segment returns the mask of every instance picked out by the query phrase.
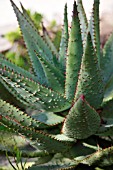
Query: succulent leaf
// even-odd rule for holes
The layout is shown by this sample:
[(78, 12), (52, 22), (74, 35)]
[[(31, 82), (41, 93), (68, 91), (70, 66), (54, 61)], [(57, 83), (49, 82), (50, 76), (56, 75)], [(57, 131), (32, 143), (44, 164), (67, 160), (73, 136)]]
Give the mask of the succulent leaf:
[(45, 74), (47, 78), (49, 87), (58, 92), (62, 94), (63, 92), (64, 94), (64, 77), (61, 71), (57, 68), (53, 67), (53, 65), (52, 65), (46, 60), (44, 58), (37, 54), (38, 58), (39, 58), (40, 62), (41, 63), (43, 68), (45, 72)]
[(87, 35), (88, 23), (86, 15), (82, 2), (82, 0), (78, 0), (77, 3), (77, 8), (79, 12), (79, 17), (81, 30), (82, 36), (83, 46), (85, 43), (85, 41), (87, 37)]
[(103, 119), (105, 123), (101, 125), (101, 127), (99, 129), (98, 133), (96, 133), (100, 135), (98, 136), (113, 136), (113, 118), (103, 118)]
[(90, 33), (88, 33), (87, 38), (86, 45), (82, 61), (81, 68), (79, 75), (79, 78), (76, 91), (75, 97), (75, 101), (79, 98), (81, 94), (84, 94), (86, 98), (90, 105), (96, 109), (99, 107), (102, 102), (103, 98), (103, 83), (102, 79), (101, 70), (99, 69), (97, 55), (96, 55), (93, 47)]
[[(12, 0), (10, 0), (20, 26), (30, 57), (34, 73), (28, 72), (6, 60), (2, 54), (0, 54), (0, 134), (5, 135), (0, 137), (0, 152), (3, 153), (7, 152), (10, 155), (15, 153), (11, 150), (13, 145), (12, 140), (6, 140), (6, 146), (1, 139), (10, 135), (14, 140), (18, 133), (17, 139), (23, 138), (34, 150), (27, 151), (23, 145), (24, 151), (21, 147), (22, 157), (38, 157), (38, 160), (34, 166), (28, 169), (56, 169), (61, 170), (80, 169), (88, 169), (94, 167), (98, 167), (109, 166), (113, 164), (113, 147), (108, 147), (112, 145), (113, 127), (113, 76), (112, 59), (113, 33), (104, 47), (102, 54), (100, 48), (99, 17), (99, 6), (100, 0), (94, 0), (93, 10), (89, 25), (87, 19), (82, 2), (82, 0), (77, 0), (77, 6), (75, 0), (74, 1), (72, 20), (70, 31), (69, 33), (68, 30), (67, 3), (65, 6), (64, 11), (64, 22), (59, 52), (57, 51), (48, 34), (46, 29), (42, 24), (43, 32), (43, 38), (38, 32), (33, 22), (25, 9), (21, 3), (22, 11), (21, 13)], [(21, 140), (18, 140), (17, 144), (22, 144)], [(19, 106), (19, 109), (14, 106)]]
[(100, 33), (99, 20), (100, 22), (99, 15), (99, 8), (100, 0), (94, 0), (93, 8), (91, 17), (90, 22), (90, 31), (93, 43), (95, 49), (97, 54), (99, 67), (100, 67), (100, 54), (101, 56), (100, 49)]
[(59, 135), (55, 135), (55, 137), (57, 140), (64, 141), (76, 142), (76, 140), (72, 138), (70, 138), (67, 136), (63, 134), (57, 134)]
[[(27, 169), (30, 170), (48, 170), (46, 169), (51, 170), (72, 170), (76, 168), (76, 164), (77, 164), (76, 162), (74, 167), (74, 165), (72, 166), (68, 164), (66, 165), (52, 165), (38, 166), (33, 166)], [(68, 162), (67, 161), (67, 163), (68, 163)], [(74, 163), (73, 162), (73, 164), (74, 164)]]
[(3, 84), (5, 83), (2, 84), (0, 79), (0, 99), (2, 99), (6, 101), (6, 99), (8, 103), (9, 101), (9, 103), (14, 105), (22, 109), (25, 109), (26, 108), (26, 104), (24, 103), (23, 105), (23, 102), (20, 102), (20, 98), (17, 97), (17, 99), (15, 95), (14, 97), (9, 91), (11, 90), (10, 88), (8, 92), (7, 87), (6, 89), (4, 85)]
[[(0, 133), (0, 152), (6, 154), (6, 152), (7, 150), (7, 154), (10, 156), (14, 156), (15, 154), (15, 149), (14, 151), (15, 146), (21, 151), (22, 157), (28, 158), (39, 157), (48, 156), (48, 153), (46, 151), (42, 151), (38, 149), (36, 151), (34, 147), (33, 149), (33, 146), (30, 145), (28, 141), (26, 141), (26, 139), (21, 136), (16, 136), (18, 135), (9, 131), (5, 132), (1, 130)], [(27, 147), (28, 145), (30, 148), (29, 150)]]
[[(96, 152), (94, 151), (98, 151), (98, 147), (96, 146), (97, 144), (97, 140), (93, 145), (91, 144), (87, 144), (89, 143), (87, 140), (88, 143), (82, 142), (84, 141), (78, 141), (80, 142), (76, 142), (76, 143), (70, 150), (67, 154), (70, 159), (74, 158), (74, 159), (78, 161), (79, 163), (87, 157), (87, 155), (91, 155), (92, 154)], [(70, 155), (69, 153), (70, 151)]]
[(46, 42), (55, 56), (56, 56), (57, 59), (59, 55), (57, 50), (50, 37), (48, 32), (42, 22), (43, 33), (43, 37)]
[(106, 84), (104, 93), (104, 97), (103, 101), (105, 102), (113, 99), (113, 89), (112, 91), (113, 83), (113, 74), (110, 79), (107, 84)]
[(113, 56), (113, 32), (104, 46), (103, 51), (103, 56), (101, 57), (101, 61), (100, 65), (101, 67), (104, 80), (105, 85), (107, 86), (107, 84), (111, 77), (113, 73), (113, 66), (112, 68), (113, 64), (113, 57), (110, 56)]
[(96, 133), (96, 132), (99, 128), (100, 124), (100, 118), (97, 112), (92, 108), (91, 107), (84, 98), (84, 96), (81, 96), (78, 100), (73, 106), (69, 112), (69, 113), (66, 118), (63, 126), (63, 130), (62, 130), (64, 134), (71, 138), (78, 139), (83, 139), (88, 137)]
[[(21, 102), (22, 106), (23, 104), (25, 109), (26, 108), (28, 107), (28, 103), (23, 99), (25, 98), (22, 98), (22, 97), (19, 92), (18, 94), (13, 88), (13, 85), (14, 83), (10, 81), (11, 80), (6, 78), (4, 79), (1, 75), (0, 80), (1, 86), (2, 84), (5, 88), (4, 92), (5, 91), (6, 91), (7, 88), (8, 93), (5, 93), (9, 95), (6, 97), (10, 97), (10, 93), (11, 94), (14, 96), (13, 101), (15, 97), (16, 98), (16, 102), (19, 101), (19, 106)], [(9, 81), (8, 83), (6, 82)], [(20, 91), (22, 91), (21, 89)]]
[[(10, 118), (18, 121), (18, 123), (19, 123), (23, 126), (33, 127), (37, 129), (40, 128), (46, 128), (47, 126), (44, 121), (44, 124), (42, 120), (42, 122), (36, 119), (33, 119), (33, 118), (29, 116), (25, 113), (21, 111), (15, 107), (11, 105), (10, 104), (5, 102), (2, 100), (0, 100), (0, 115), (2, 116), (6, 116)], [(10, 109), (10, 113), (9, 111)]]
[(61, 40), (59, 52), (59, 61), (63, 70), (67, 69), (66, 68), (66, 63), (67, 55), (68, 41), (69, 37), (68, 30), (68, 24), (67, 9), (67, 4), (65, 4), (64, 13), (64, 23), (63, 27)]
[(75, 91), (77, 85), (78, 77), (79, 74), (81, 61), (83, 53), (83, 48), (81, 34), (80, 23), (79, 19), (78, 14), (76, 3), (76, 1), (74, 1), (73, 13), (72, 20), (71, 30), (70, 35), (68, 47), (68, 52), (67, 50), (68, 56), (66, 64), (66, 75), (65, 90), (65, 94), (67, 99), (73, 100)]
[[(24, 37), (24, 33), (27, 32), (28, 34), (29, 35), (25, 38), (29, 37), (30, 34), (33, 40), (35, 40), (34, 44), (36, 41), (40, 49), (40, 51), (42, 51), (43, 56), (47, 58), (46, 59), (53, 63), (53, 56), (51, 51), (48, 47), (47, 45), (39, 34), (37, 30), (33, 24), (32, 20), (31, 20), (29, 16), (28, 18), (26, 14), (24, 17), (24, 13), (21, 13), (19, 9), (17, 7), (12, 0), (10, 0), (13, 7), (15, 13), (17, 17), (18, 21), (20, 25), (20, 27), (22, 30), (23, 35)], [(22, 24), (24, 21), (24, 25)], [(26, 39), (25, 42), (27, 41)]]
[(111, 100), (105, 101), (103, 102), (101, 108), (102, 106), (102, 109), (101, 116), (105, 118), (113, 118), (113, 97)]
[(62, 123), (64, 120), (64, 118), (51, 112), (45, 112), (43, 111), (39, 113), (38, 114), (36, 110), (34, 114), (32, 114), (32, 116), (33, 118), (41, 122), (43, 122), (43, 123), (48, 125), (49, 126), (47, 127), (52, 126)]
[(34, 76), (34, 75), (22, 68), (17, 66), (9, 61), (9, 60), (6, 59), (5, 56), (4, 56), (0, 54), (0, 68), (3, 68), (7, 69), (5, 68), (9, 69), (8, 68), (16, 73), (20, 74), (27, 78), (31, 79), (35, 81), (39, 81), (36, 79), (38, 78)]
[[(70, 102), (62, 95), (37, 83), (28, 79), (15, 74), (11, 74), (13, 73), (9, 71), (4, 70), (6, 71), (2, 71), (2, 75), (0, 80), (4, 85), (13, 95), (18, 97), (18, 99), (19, 99), (29, 107), (33, 106), (37, 109), (39, 106), (40, 105), (47, 111), (53, 111), (55, 112), (62, 111), (69, 108), (70, 106)], [(29, 105), (30, 103), (30, 106)]]
[(101, 167), (112, 165), (113, 159), (113, 147), (110, 147), (102, 150), (100, 150), (93, 154), (87, 157), (83, 162), (84, 164), (88, 164), (89, 166), (94, 165), (99, 165)]
[(39, 142), (39, 144), (40, 142), (42, 146), (43, 144), (43, 149), (47, 150), (50, 153), (56, 153), (65, 152), (65, 151), (70, 149), (71, 145), (68, 141), (68, 143), (64, 141), (62, 141), (55, 139), (55, 137), (51, 135), (45, 133), (45, 132), (32, 129), (25, 127), (21, 127), (17, 122), (10, 120), (11, 121), (7, 121), (7, 118), (3, 116), (2, 115), (2, 120), (0, 120), (0, 121), (3, 125), (9, 127), (7, 128), (11, 128), (16, 132), (28, 138), (30, 138), (30, 140)]
[[(12, 0), (11, 1), (12, 5), (18, 20), (18, 21), (20, 25), (21, 30), (23, 34), (24, 39), (29, 53), (30, 54), (30, 58), (32, 62), (35, 74), (37, 75), (38, 79), (40, 79), (40, 83), (45, 84), (47, 84), (47, 81), (42, 67), (34, 51), (34, 50), (36, 51), (48, 60), (53, 64), (54, 64), (53, 61), (53, 56), (50, 50), (37, 31), (32, 21), (28, 21), (31, 19), (22, 13), (20, 11), (16, 6)], [(24, 25), (23, 23), (24, 21)]]

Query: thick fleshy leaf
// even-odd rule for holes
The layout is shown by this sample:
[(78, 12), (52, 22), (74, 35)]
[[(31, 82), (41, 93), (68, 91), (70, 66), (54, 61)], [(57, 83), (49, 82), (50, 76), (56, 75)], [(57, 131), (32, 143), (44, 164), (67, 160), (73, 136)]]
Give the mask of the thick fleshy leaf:
[(76, 87), (77, 85), (78, 77), (80, 69), (81, 61), (83, 53), (83, 48), (81, 34), (80, 23), (79, 19), (78, 14), (76, 3), (76, 1), (74, 1), (73, 14), (72, 19), (71, 30), (69, 39), (68, 50), (68, 56), (66, 64), (66, 75), (65, 90), (65, 94), (67, 99), (73, 100), (75, 92)]
[(17, 153), (16, 152), (15, 148), (18, 148), (22, 155), (22, 157), (29, 157), (27, 158), (34, 157), (38, 157), (48, 155), (48, 153), (40, 150), (40, 151), (35, 149), (33, 146), (31, 146), (27, 140), (28, 139), (23, 138), (22, 136), (18, 136), (18, 135), (9, 131), (5, 132), (1, 130), (0, 133), (0, 153), (2, 153), (6, 154), (6, 151), (9, 156), (13, 156)]
[(67, 141), (72, 142), (76, 142), (76, 140), (72, 138), (70, 138), (67, 136), (63, 134), (57, 134), (59, 135), (55, 135), (55, 138), (58, 140), (62, 141), (66, 141), (69, 142)]
[(36, 169), (43, 170), (72, 170), (70, 169), (75, 168), (78, 163), (77, 161), (69, 159), (60, 154), (58, 154), (54, 156), (51, 160), (51, 161), (43, 165), (37, 165), (37, 164), (32, 166), (32, 167), (28, 169), (32, 170), (33, 167), (33, 170), (38, 170)]
[(99, 164), (99, 167), (103, 167), (106, 166), (104, 167), (108, 166), (113, 165), (113, 147), (111, 147), (104, 149), (100, 150), (99, 149), (96, 153), (92, 154), (85, 159), (83, 159), (85, 160), (81, 162), (84, 164), (88, 164), (90, 166), (95, 165), (93, 166), (98, 166)]
[(105, 118), (113, 118), (113, 97), (111, 100), (105, 101), (102, 103), (102, 109), (101, 116)]
[(30, 19), (30, 18), (25, 15), (23, 14), (25, 13), (21, 13), (12, 0), (10, 0), (13, 7), (14, 11), (16, 15), (22, 32), (27, 48), (30, 55), (30, 59), (31, 59), (35, 74), (37, 75), (38, 79), (40, 79), (40, 83), (45, 84), (47, 84), (47, 81), (42, 67), (34, 51), (34, 50), (41, 54), (44, 57), (53, 64), (54, 64), (53, 60), (53, 56), (51, 51), (48, 47), (47, 45), (37, 31), (33, 23)]
[[(10, 0), (13, 7), (15, 13), (17, 17), (20, 27), (22, 31), (24, 37), (24, 33), (27, 32), (28, 34), (28, 36), (23, 38), (26, 38), (25, 42), (26, 40), (27, 42), (27, 39), (30, 33), (30, 36), (31, 34), (33, 40), (36, 41), (33, 43), (37, 43), (37, 44), (39, 48), (42, 53), (42, 55), (43, 53), (45, 58), (46, 56), (46, 59), (52, 62), (53, 62), (53, 56), (51, 50), (49, 49), (47, 45), (42, 38), (38, 32), (33, 22), (30, 17), (26, 14), (24, 16), (24, 11), (22, 14), (20, 11), (17, 7), (12, 0)], [(24, 25), (23, 23), (24, 21)]]
[(39, 81), (36, 79), (38, 78), (34, 76), (34, 75), (20, 67), (10, 62), (9, 60), (5, 58), (6, 57), (0, 54), (0, 68), (4, 68), (7, 69), (5, 68), (9, 69), (8, 68), (16, 73), (20, 74), (27, 78), (31, 79), (35, 81)]
[(56, 57), (57, 59), (59, 55), (57, 50), (50, 37), (48, 32), (42, 22), (43, 33), (43, 37), (46, 42), (53, 53)]
[(85, 11), (84, 10), (83, 3), (82, 5), (82, 0), (77, 0), (77, 7), (79, 14), (80, 23), (81, 25), (80, 24), (81, 29), (82, 37), (83, 44), (85, 44), (85, 41), (87, 37), (87, 33), (88, 23)]
[[(38, 165), (36, 161), (36, 165), (31, 166), (33, 167), (36, 168), (34, 167), (40, 168), (38, 167), (43, 168), (49, 169), (50, 167), (50, 170), (53, 170), (55, 168), (57, 170), (68, 170), (68, 168), (71, 170), (72, 168), (73, 166), (73, 168), (77, 166), (75, 165), (78, 165), (78, 162), (69, 158), (68, 158), (63, 155), (59, 153), (55, 155), (54, 155), (52, 159), (51, 158), (51, 162), (50, 160), (49, 162), (44, 164), (45, 165), (41, 164), (39, 166), (39, 163)], [(42, 162), (44, 158), (42, 156), (41, 160), (42, 158)], [(46, 157), (45, 158), (46, 160)]]
[(1, 79), (0, 82), (0, 99), (2, 99), (10, 103), (10, 104), (14, 104), (13, 105), (20, 108), (24, 110), (26, 107), (26, 103), (21, 102), (19, 98), (18, 100), (18, 96), (17, 98), (10, 93), (7, 89), (8, 88), (4, 88), (6, 87), (1, 83)]
[(36, 129), (40, 128), (38, 129), (42, 128), (46, 128), (48, 126), (45, 124), (46, 123), (37, 119), (33, 119), (33, 118), (29, 116), (25, 113), (21, 111), (15, 107), (4, 101), (0, 99), (0, 115), (2, 116), (6, 116), (16, 121), (23, 126), (25, 126), (32, 127)]
[(100, 127), (98, 131), (97, 135), (102, 136), (113, 136), (113, 118), (103, 118), (104, 122)]
[(37, 109), (41, 107), (40, 106), (45, 110), (48, 111), (57, 112), (65, 110), (69, 108), (70, 106), (70, 102), (62, 95), (37, 83), (21, 76), (17, 74), (15, 74), (9, 71), (5, 70), (0, 70), (1, 74), (2, 74), (0, 78), (1, 83), (16, 97), (19, 99), (29, 107), (33, 107), (32, 106)]
[(48, 86), (52, 89), (62, 94), (63, 92), (64, 94), (64, 76), (61, 71), (57, 68), (56, 68), (46, 60), (44, 58), (37, 54), (38, 58), (39, 58), (40, 62), (42, 65), (45, 72), (45, 74), (47, 78), (48, 82)]
[(22, 158), (35, 158), (48, 156), (50, 154), (47, 151), (43, 150), (40, 149), (40, 145), (38, 149), (38, 146), (37, 148), (32, 146), (31, 144), (30, 146), (30, 140), (29, 140), (22, 136), (15, 134), (17, 133), (11, 132), (7, 127), (7, 131), (5, 131), (1, 130), (0, 133), (0, 153), (6, 154), (7, 151), (8, 156), (13, 156), (13, 158), (15, 154), (17, 154), (16, 150), (14, 149), (18, 148), (21, 153)]
[(97, 145), (97, 140), (94, 140), (94, 137), (92, 141), (92, 138), (91, 140), (85, 139), (87, 140), (83, 141), (82, 140), (78, 142), (75, 143), (77, 144), (74, 144), (72, 148), (71, 147), (69, 151), (65, 153), (65, 158), (66, 156), (71, 159), (74, 158), (74, 160), (77, 160), (78, 162), (84, 160), (84, 158), (88, 157), (86, 156), (94, 153), (96, 152), (94, 151), (98, 151), (99, 148), (102, 149), (99, 147)]
[(75, 101), (79, 98), (81, 94), (84, 94), (86, 98), (86, 99), (90, 105), (96, 109), (99, 108), (102, 102), (103, 98), (103, 84), (101, 72), (98, 65), (98, 60), (93, 47), (91, 39), (90, 33), (88, 33), (86, 45), (82, 61), (80, 73), (75, 96)]
[(107, 83), (105, 87), (104, 95), (104, 99), (102, 100), (107, 101), (108, 101), (112, 99), (113, 99), (113, 74), (110, 79)]
[[(68, 163), (67, 161), (67, 165), (47, 165), (43, 166), (45, 165), (41, 166), (33, 166), (27, 169), (30, 170), (74, 170), (76, 167), (78, 163), (76, 161), (75, 165), (72, 166), (68, 164)], [(74, 164), (74, 163), (73, 162), (73, 164)]]
[(42, 131), (35, 130), (30, 128), (24, 127), (18, 125), (17, 122), (10, 120), (9, 122), (6, 117), (2, 116), (2, 119), (0, 119), (0, 122), (5, 126), (9, 128), (10, 128), (17, 133), (22, 134), (20, 135), (27, 137), (25, 138), (29, 138), (32, 141), (37, 141), (35, 142), (41, 143), (41, 145), (43, 148), (43, 150), (47, 150), (50, 153), (58, 153), (65, 152), (65, 151), (70, 149), (71, 145), (70, 142), (61, 141), (56, 139), (55, 138), (53, 135), (50, 135)]
[[(5, 97), (5, 100), (7, 100), (8, 97), (11, 97), (11, 99), (14, 99), (10, 102), (12, 103), (14, 100), (14, 104), (16, 104), (17, 103), (16, 107), (17, 105), (18, 107), (18, 103), (19, 105), (20, 107), (22, 104), (22, 108), (26, 109), (28, 107), (28, 103), (24, 100), (20, 94), (21, 93), (16, 94), (18, 93), (14, 90), (13, 86), (14, 82), (10, 82), (10, 81), (11, 80), (6, 79), (8, 80), (5, 79), (5, 81), (1, 75), (0, 80), (0, 85), (1, 85), (6, 88), (2, 89), (5, 90), (2, 92), (6, 92), (6, 96), (8, 94), (7, 98)], [(2, 97), (2, 94), (1, 97), (2, 99), (3, 97), (4, 100), (4, 96)], [(8, 101), (10, 104), (9, 98)], [(1, 68), (0, 72), (1, 74), (1, 70), (2, 70)], [(7, 85), (7, 81), (8, 81), (9, 81), (8, 83)], [(13, 95), (15, 97), (12, 97)], [(15, 100), (16, 98), (16, 102)], [(8, 90), (8, 93), (7, 92)], [(18, 102), (19, 100), (19, 103)]]
[(105, 45), (103, 49), (103, 56), (101, 58), (101, 64), (100, 62), (101, 66), (100, 64), (102, 70), (104, 81), (104, 82), (107, 87), (107, 84), (111, 77), (113, 73), (113, 56), (112, 58), (113, 54), (113, 33), (112, 33)]
[(42, 111), (41, 113), (37, 113), (37, 111), (34, 111), (36, 112), (32, 114), (32, 117), (37, 120), (44, 123), (44, 124), (48, 124), (46, 125), (51, 126), (59, 124), (63, 122), (64, 120), (64, 118), (51, 112), (46, 112)]
[(64, 23), (63, 27), (61, 40), (59, 52), (59, 61), (62, 69), (65, 70), (66, 68), (66, 61), (67, 55), (68, 41), (69, 37), (68, 30), (68, 24), (67, 9), (67, 5), (66, 3), (64, 10)]
[(100, 67), (100, 54), (101, 56), (100, 51), (100, 29), (99, 22), (100, 24), (99, 12), (99, 8), (100, 0), (94, 0), (93, 9), (90, 21), (90, 31), (93, 43), (95, 49), (97, 54), (99, 67)]
[(62, 132), (66, 135), (71, 138), (78, 139), (83, 139), (88, 137), (96, 133), (96, 132), (99, 128), (100, 124), (100, 118), (98, 114), (87, 102), (84, 98), (84, 96), (81, 96), (78, 100), (73, 106), (69, 112), (69, 113), (66, 118), (63, 127)]
[[(0, 56), (0, 69), (6, 70), (4, 69), (10, 69), (11, 72), (15, 71), (13, 72), (23, 75), (25, 77), (33, 80), (36, 81), (38, 80), (37, 77), (36, 77), (32, 74), (25, 70), (17, 66), (6, 59), (5, 56), (4, 57), (1, 53)], [(4, 99), (2, 100), (8, 100), (6, 101), (12, 103), (16, 106), (19, 106), (20, 108), (25, 109), (26, 105), (21, 102), (19, 101), (21, 100), (17, 100), (16, 97), (12, 96), (9, 92), (3, 85), (4, 84), (0, 83), (0, 98)]]

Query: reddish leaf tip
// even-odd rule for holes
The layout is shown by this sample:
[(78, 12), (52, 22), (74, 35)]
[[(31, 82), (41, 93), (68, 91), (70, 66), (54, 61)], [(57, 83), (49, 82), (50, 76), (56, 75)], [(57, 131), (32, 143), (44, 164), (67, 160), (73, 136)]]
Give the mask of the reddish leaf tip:
[(82, 94), (80, 97), (80, 98), (83, 102), (85, 100), (85, 96)]

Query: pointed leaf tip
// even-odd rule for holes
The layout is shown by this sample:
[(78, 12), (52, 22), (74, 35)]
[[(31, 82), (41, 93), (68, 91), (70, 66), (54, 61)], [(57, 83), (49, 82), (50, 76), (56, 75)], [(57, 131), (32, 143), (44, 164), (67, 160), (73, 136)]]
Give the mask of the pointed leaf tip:
[(98, 58), (96, 54), (93, 46), (90, 32), (88, 32), (85, 48), (85, 49), (82, 60), (80, 72), (77, 86), (76, 91), (75, 97), (75, 101), (79, 98), (81, 94), (84, 94), (86, 98), (90, 105), (96, 109), (98, 109), (100, 106), (102, 102), (103, 98), (103, 91), (104, 91), (103, 87), (103, 83), (101, 71), (98, 64)]
[(80, 98), (83, 102), (85, 100), (85, 96), (82, 94), (80, 97)]
[(62, 132), (67, 136), (71, 138), (78, 139), (84, 139), (94, 134), (98, 131), (100, 124), (100, 117), (96, 111), (96, 110), (93, 109), (85, 99), (83, 94), (81, 96), (73, 106), (69, 112), (69, 113), (66, 118), (63, 127)]
[(78, 79), (78, 75), (80, 71), (81, 62), (83, 54), (83, 47), (81, 33), (80, 22), (79, 18), (78, 13), (76, 2), (77, 1), (74, 1), (73, 12), (71, 27), (70, 35), (69, 39), (68, 48), (67, 52), (68, 56), (66, 63), (66, 73), (65, 90), (65, 94), (67, 99), (73, 100), (77, 84)]
[(74, 1), (73, 10), (73, 16), (79, 15), (78, 14), (76, 1)]

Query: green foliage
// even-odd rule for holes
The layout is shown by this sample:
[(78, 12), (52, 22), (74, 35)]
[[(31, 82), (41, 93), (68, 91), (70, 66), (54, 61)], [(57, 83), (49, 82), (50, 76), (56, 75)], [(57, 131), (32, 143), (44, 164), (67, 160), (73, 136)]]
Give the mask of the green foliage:
[[(5, 33), (5, 38), (6, 38), (11, 42), (13, 46), (12, 47), (9, 51), (5, 53), (6, 58), (7, 58), (12, 62), (19, 66), (25, 68), (23, 69), (30, 70), (31, 68), (31, 67), (29, 59), (25, 45), (22, 37), (21, 32), (19, 28), (18, 28), (14, 31), (10, 32), (6, 34)], [(60, 43), (61, 31), (59, 26), (57, 26), (57, 24), (55, 20), (54, 20), (50, 22), (48, 26), (48, 30), (44, 31), (45, 29), (44, 25), (43, 27), (44, 27), (43, 31), (43, 35), (44, 37), (49, 43), (48, 45), (52, 46), (54, 42), (55, 46), (51, 48), (55, 48), (54, 49), (55, 51), (56, 47), (58, 50)], [(40, 33), (42, 29), (42, 27), (43, 15), (39, 13), (35, 12), (33, 13), (29, 10), (25, 10), (21, 3), (22, 10), (26, 16), (31, 18), (35, 25), (36, 29), (38, 29)], [(51, 35), (52, 39), (53, 42), (50, 45), (51, 39), (49, 42), (49, 34)], [(50, 50), (54, 51), (52, 49)], [(57, 49), (56, 52), (57, 54)]]
[[(55, 46), (52, 41), (46, 28), (42, 23), (43, 33), (42, 37), (37, 30), (37, 26), (31, 19), (21, 3), (22, 13), (17, 7), (12, 0), (10, 0), (17, 18), (29, 55), (30, 61), (33, 69), (32, 72), (27, 71), (5, 59), (5, 57), (0, 53), (0, 84), (1, 88), (0, 95), (0, 130), (6, 134), (11, 134), (12, 138), (18, 135), (23, 137), (27, 141), (32, 148), (32, 152), (25, 149), (25, 143), (23, 143), (23, 148), (19, 146), (19, 152), (17, 149), (17, 162), (19, 162), (21, 157), (28, 157), (37, 158), (35, 165), (29, 168), (31, 170), (40, 169), (56, 169), (60, 170), (79, 169), (83, 169), (111, 167), (113, 164), (113, 149), (112, 145), (113, 127), (113, 80), (112, 57), (113, 57), (112, 46), (113, 34), (111, 35), (104, 48), (100, 50), (99, 14), (99, 0), (94, 0), (92, 15), (89, 24), (82, 4), (82, 0), (74, 1), (71, 28), (68, 28), (67, 5), (65, 5), (64, 12), (64, 22), (59, 50)], [(9, 142), (5, 147), (5, 142), (1, 142), (0, 149), (2, 153), (7, 151), (8, 155), (12, 154), (10, 147), (12, 147)], [(17, 147), (21, 140), (18, 136)], [(52, 23), (52, 27), (57, 23)], [(7, 99), (10, 95), (11, 100)], [(36, 19), (39, 16), (35, 15)]]
[(13, 31), (6, 34), (5, 36), (9, 41), (13, 43), (21, 38), (21, 34), (19, 29), (15, 30), (17, 31)]

